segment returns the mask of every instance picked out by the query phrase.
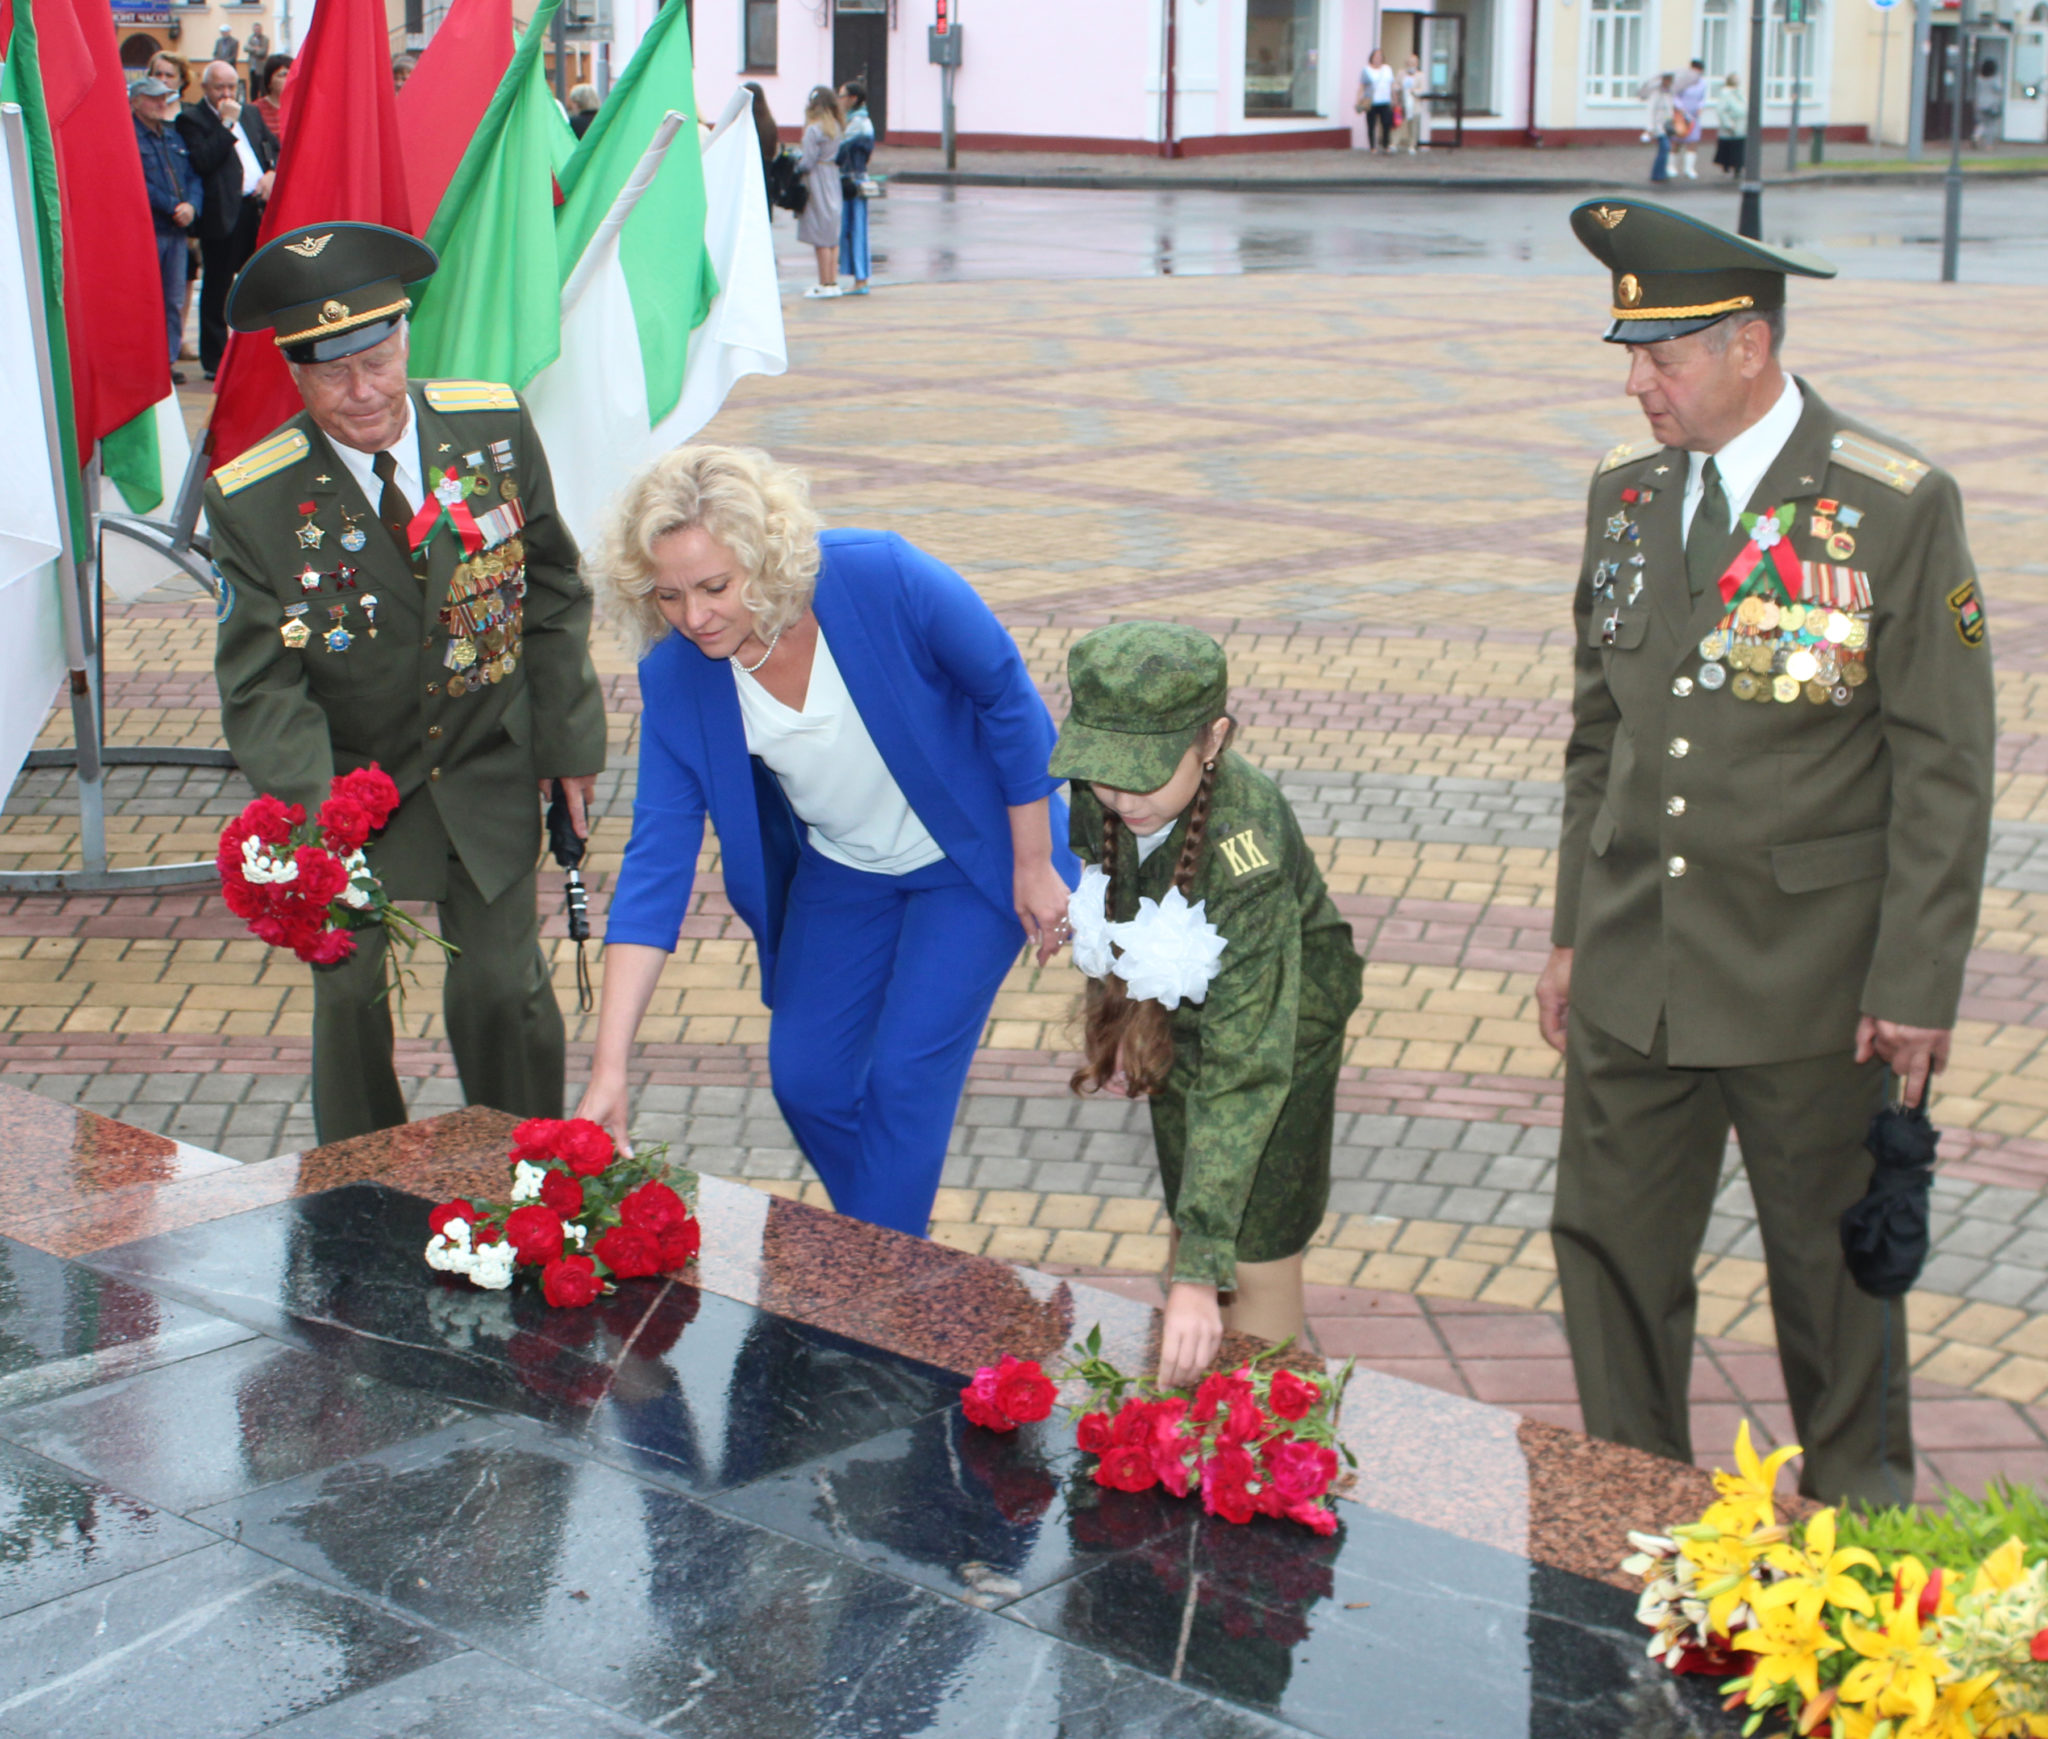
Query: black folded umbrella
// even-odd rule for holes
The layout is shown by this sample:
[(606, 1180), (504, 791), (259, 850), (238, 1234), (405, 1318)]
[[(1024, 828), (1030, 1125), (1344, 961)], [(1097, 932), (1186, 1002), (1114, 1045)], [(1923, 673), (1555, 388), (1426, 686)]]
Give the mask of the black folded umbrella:
[(1930, 1192), (1938, 1137), (1922, 1102), (1920, 1106), (1888, 1105), (1873, 1117), (1865, 1142), (1876, 1163), (1866, 1195), (1843, 1212), (1839, 1225), (1842, 1244), (1851, 1275), (1862, 1290), (1881, 1299), (1909, 1292), (1925, 1263), (1930, 1243)]

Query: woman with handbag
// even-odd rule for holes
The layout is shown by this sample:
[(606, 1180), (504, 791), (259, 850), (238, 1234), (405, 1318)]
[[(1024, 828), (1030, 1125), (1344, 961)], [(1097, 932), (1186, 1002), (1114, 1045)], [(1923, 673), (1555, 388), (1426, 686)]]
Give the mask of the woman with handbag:
[(1355, 107), (1366, 116), (1367, 151), (1390, 152), (1394, 109), (1394, 69), (1387, 63), (1381, 50), (1375, 46), (1361, 72), (1359, 91)]
[(850, 295), (867, 296), (871, 271), (868, 223), (867, 167), (875, 145), (875, 132), (866, 105), (866, 87), (856, 79), (842, 85), (839, 96), (846, 115), (845, 130), (837, 154), (843, 203), (838, 260), (839, 270), (854, 280)]

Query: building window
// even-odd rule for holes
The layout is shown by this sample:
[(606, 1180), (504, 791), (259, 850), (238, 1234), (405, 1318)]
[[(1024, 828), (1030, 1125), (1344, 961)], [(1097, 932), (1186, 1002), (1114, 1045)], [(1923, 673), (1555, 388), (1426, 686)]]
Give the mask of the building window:
[(1640, 88), (1644, 80), (1645, 0), (1588, 0), (1588, 53), (1585, 96), (1590, 104), (1636, 103), (1642, 101)]
[(778, 0), (742, 0), (744, 11), (745, 71), (772, 72), (777, 69)]
[(1704, 64), (1705, 75), (1710, 85), (1719, 87), (1730, 71), (1742, 73), (1735, 0), (1702, 0), (1699, 57)]
[(1245, 61), (1245, 116), (1308, 115), (1319, 113), (1318, 98), (1319, 37), (1321, 0), (1248, 0)]
[(1792, 98), (1792, 79), (1796, 41), (1799, 92), (1801, 104), (1813, 104), (1820, 89), (1819, 75), (1825, 60), (1826, 12), (1818, 0), (1809, 0), (1806, 10), (1808, 23), (1802, 35), (1796, 38), (1784, 28), (1785, 0), (1771, 0), (1767, 15), (1765, 103), (1774, 106), (1789, 106)]

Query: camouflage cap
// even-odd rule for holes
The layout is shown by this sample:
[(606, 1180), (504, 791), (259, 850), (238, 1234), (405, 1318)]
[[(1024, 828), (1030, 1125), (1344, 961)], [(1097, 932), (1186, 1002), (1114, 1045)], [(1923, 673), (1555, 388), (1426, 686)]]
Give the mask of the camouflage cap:
[(1133, 621), (1094, 630), (1074, 643), (1067, 658), (1072, 703), (1050, 762), (1050, 775), (1139, 793), (1156, 790), (1168, 783), (1199, 728), (1226, 714), (1228, 702), (1228, 672), (1224, 651), (1214, 639), (1196, 630), (1168, 623)]

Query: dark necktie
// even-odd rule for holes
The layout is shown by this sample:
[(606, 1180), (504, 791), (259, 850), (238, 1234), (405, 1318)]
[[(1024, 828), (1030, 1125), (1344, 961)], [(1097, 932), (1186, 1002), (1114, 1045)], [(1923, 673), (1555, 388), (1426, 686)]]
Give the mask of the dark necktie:
[(1689, 590), (1696, 599), (1718, 580), (1728, 531), (1728, 503), (1715, 460), (1709, 456), (1702, 470), (1702, 492), (1692, 520), (1686, 544), (1686, 556)]
[(410, 562), (409, 525), (413, 514), (396, 480), (397, 467), (394, 455), (388, 449), (376, 453), (373, 458), (373, 471), (381, 483), (378, 516), (396, 544), (403, 558)]

